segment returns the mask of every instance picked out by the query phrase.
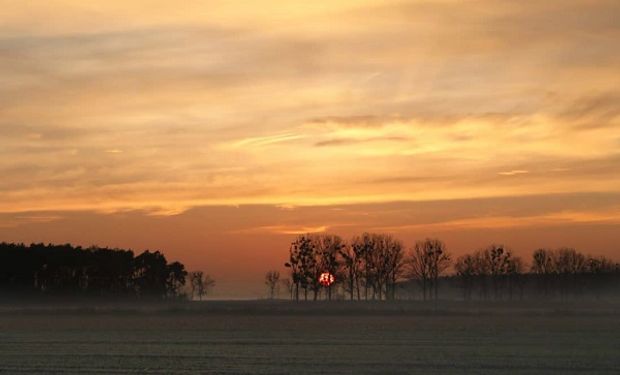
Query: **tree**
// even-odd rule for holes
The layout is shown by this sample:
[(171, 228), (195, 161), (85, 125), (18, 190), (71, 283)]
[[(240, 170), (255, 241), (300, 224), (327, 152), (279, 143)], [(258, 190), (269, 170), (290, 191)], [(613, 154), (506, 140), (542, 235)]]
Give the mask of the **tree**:
[(291, 275), (295, 289), (295, 299), (299, 301), (299, 291), (300, 287), (304, 289), (304, 299), (307, 300), (307, 293), (313, 274), (313, 270), (315, 266), (314, 245), (311, 235), (308, 234), (304, 235), (300, 235), (296, 240), (292, 242), (289, 251), (289, 260), (284, 266), (291, 269)]
[(361, 276), (361, 271), (360, 266), (362, 262), (362, 257), (357, 251), (356, 240), (354, 240), (352, 245), (344, 246), (339, 252), (343, 271), (342, 273), (344, 280), (345, 290), (350, 294), (350, 300), (354, 300), (354, 293), (357, 288), (357, 298), (360, 299), (359, 280)]
[(211, 291), (216, 285), (216, 280), (212, 278), (209, 274), (205, 274), (203, 284), (204, 285), (203, 290), (204, 296), (205, 296), (209, 295)]
[(374, 234), (372, 241), (372, 250), (366, 253), (366, 261), (370, 266), (372, 276), (373, 294), (377, 296), (379, 300), (386, 299), (395, 298), (395, 291), (396, 283), (402, 274), (404, 254), (402, 243), (391, 236), (387, 234)]
[(620, 266), (609, 259), (602, 257), (593, 257), (589, 256), (587, 262), (587, 276), (590, 281), (588, 287), (593, 290), (597, 299), (600, 298), (600, 292), (612, 285), (613, 285), (614, 277), (617, 276), (620, 270)]
[(534, 275), (538, 284), (539, 290), (542, 290), (545, 296), (548, 296), (551, 290), (551, 286), (552, 276), (555, 271), (552, 256), (552, 251), (547, 249), (537, 249), (532, 255), (532, 260), (531, 271)]
[(137, 296), (159, 298), (180, 296), (180, 291), (185, 282), (186, 273), (182, 264), (178, 262), (168, 264), (163, 253), (146, 251), (137, 256), (129, 250), (103, 248), (95, 246), (83, 248), (70, 245), (34, 244), (29, 245), (0, 243), (0, 291), (18, 292), (20, 296), (35, 294), (102, 297), (128, 297)]
[(168, 271), (168, 275), (166, 281), (167, 295), (171, 297), (176, 298), (180, 296), (182, 287), (185, 285), (186, 281), (187, 271), (185, 270), (184, 265), (178, 262), (174, 262), (167, 266)]
[(564, 298), (571, 291), (575, 294), (581, 291), (578, 290), (580, 286), (579, 279), (587, 270), (587, 259), (584, 255), (571, 248), (562, 248), (555, 250), (552, 254), (552, 258), (556, 274), (559, 274), (560, 292), (561, 297)]
[(404, 275), (404, 258), (405, 256), (403, 244), (399, 241), (388, 235), (383, 236), (383, 244), (382, 248), (384, 249), (385, 272), (383, 275), (385, 282), (384, 283), (386, 287), (385, 295), (386, 299), (396, 299), (396, 287), (398, 280)]
[(512, 255), (510, 251), (505, 250), (504, 245), (492, 245), (483, 251), (483, 258), (487, 265), (488, 270), (489, 270), (493, 286), (494, 298), (497, 299), (501, 297), (501, 290), (503, 285), (504, 277), (508, 274), (512, 259), (511, 260)]
[(352, 257), (351, 264), (352, 269), (349, 270), (349, 274), (353, 273), (355, 280), (355, 287), (357, 291), (357, 296), (358, 300), (361, 300), (361, 285), (363, 282), (364, 292), (364, 299), (368, 300), (368, 289), (373, 284), (374, 276), (374, 272), (371, 259), (375, 246), (376, 235), (365, 233), (360, 236), (354, 238), (351, 244)]
[(478, 275), (477, 259), (472, 255), (469, 254), (459, 257), (455, 263), (454, 268), (457, 276), (461, 282), (461, 286), (463, 290), (463, 298), (466, 300), (470, 300), (472, 296), (472, 292), (475, 284), (475, 280)]
[[(315, 261), (311, 263), (315, 266), (311, 271), (311, 277), (314, 294), (314, 300), (317, 300), (317, 295), (321, 288), (323, 287), (319, 281), (320, 275), (326, 272), (332, 275), (337, 275), (339, 267), (338, 255), (345, 246), (344, 242), (338, 235), (317, 235), (313, 236), (313, 240), (314, 244), (313, 248)], [(327, 296), (329, 300), (331, 300), (332, 294), (332, 284), (327, 286)]]
[(268, 271), (265, 276), (265, 284), (267, 285), (270, 298), (270, 299), (274, 299), (278, 285), (278, 284), (280, 277), (280, 273), (277, 271)]
[(201, 301), (204, 294), (204, 275), (202, 271), (194, 271), (189, 274), (191, 291), (191, 300), (194, 300), (195, 296), (198, 296)]
[(509, 297), (512, 301), (515, 288), (519, 293), (519, 298), (522, 299), (523, 298), (524, 284), (524, 280), (523, 275), (525, 268), (524, 264), (521, 258), (519, 257), (512, 256), (508, 263), (507, 270)]
[(433, 297), (436, 301), (438, 297), (438, 280), (440, 275), (450, 266), (451, 258), (445, 249), (445, 245), (440, 241), (436, 239), (425, 239), (427, 240), (417, 242), (409, 256), (407, 263), (409, 267), (409, 278), (416, 280), (421, 284), (423, 293), (423, 299), (425, 300), (429, 297)]
[(167, 291), (167, 284), (169, 273), (166, 259), (163, 254), (158, 251), (152, 252), (147, 250), (134, 259), (134, 284), (137, 290), (139, 296), (161, 297), (165, 296)]
[(288, 295), (291, 301), (294, 297), (293, 294), (293, 289), (294, 291), (293, 285), (294, 287), (293, 283), (290, 278), (284, 278), (286, 279), (282, 279), (280, 282), (287, 292)]

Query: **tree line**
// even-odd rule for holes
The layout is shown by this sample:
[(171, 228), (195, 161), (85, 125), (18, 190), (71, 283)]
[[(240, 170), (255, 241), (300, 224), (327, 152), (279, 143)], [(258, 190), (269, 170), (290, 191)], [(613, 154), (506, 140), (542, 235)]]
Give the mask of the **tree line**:
[[(132, 250), (103, 248), (94, 246), (89, 248), (75, 247), (71, 245), (33, 244), (29, 245), (8, 243), (0, 243), (0, 291), (19, 297), (38, 295), (90, 296), (99, 297), (131, 297), (135, 298), (176, 299), (187, 297), (186, 288), (188, 273), (181, 262), (169, 262), (161, 251), (145, 251), (135, 256)], [(215, 282), (209, 277), (201, 272), (193, 272), (189, 274), (192, 299), (197, 294), (201, 299)]]
[[(331, 299), (334, 293), (339, 293), (339, 297), (354, 300), (390, 300), (403, 296), (409, 299), (416, 291), (423, 300), (438, 299), (440, 283), (447, 290), (459, 293), (456, 297), (467, 300), (476, 299), (513, 299), (526, 297), (564, 298), (589, 294), (595, 296), (620, 289), (620, 264), (604, 257), (596, 257), (583, 254), (572, 248), (540, 249), (534, 251), (528, 266), (524, 260), (502, 245), (492, 245), (454, 259), (443, 242), (437, 239), (426, 239), (415, 243), (412, 247), (407, 249), (401, 241), (388, 234), (365, 233), (346, 242), (338, 235), (324, 234), (301, 234), (290, 244), (288, 261), (284, 264), (290, 271), (290, 279), (282, 280), (292, 299), (316, 300), (320, 298)], [(280, 274), (271, 271), (266, 276), (265, 281), (272, 299)], [(336, 282), (330, 286), (320, 285), (319, 276), (325, 272), (334, 275)]]

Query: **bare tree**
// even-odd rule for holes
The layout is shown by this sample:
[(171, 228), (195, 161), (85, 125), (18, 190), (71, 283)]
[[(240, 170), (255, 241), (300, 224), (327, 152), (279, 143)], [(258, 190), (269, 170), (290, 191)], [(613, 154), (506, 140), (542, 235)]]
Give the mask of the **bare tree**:
[(361, 301), (361, 293), (362, 285), (363, 283), (364, 295), (364, 299), (367, 300), (369, 287), (374, 283), (374, 270), (371, 260), (372, 254), (375, 248), (376, 235), (368, 233), (365, 233), (360, 236), (354, 238), (351, 244), (352, 258), (352, 266), (355, 268), (349, 272), (355, 273), (355, 285), (357, 292), (357, 299)]
[(385, 241), (386, 257), (385, 255), (386, 267), (385, 279), (386, 291), (386, 299), (396, 299), (396, 288), (397, 282), (401, 279), (404, 274), (404, 261), (405, 253), (403, 243), (395, 239), (390, 236), (386, 236)]
[(551, 291), (552, 276), (555, 271), (552, 256), (552, 251), (547, 249), (538, 249), (533, 253), (532, 258), (531, 272), (533, 273), (538, 284), (538, 289), (542, 291), (545, 296), (549, 295)]
[(204, 285), (203, 290), (203, 295), (206, 296), (210, 293), (211, 290), (215, 287), (216, 283), (215, 279), (214, 279), (208, 274), (207, 273), (204, 277), (203, 284)]
[(265, 276), (265, 283), (267, 286), (270, 298), (270, 299), (274, 299), (275, 297), (280, 277), (280, 273), (277, 271), (268, 271)]
[(463, 298), (466, 300), (471, 300), (472, 292), (474, 288), (476, 278), (478, 275), (477, 259), (472, 255), (468, 254), (458, 258), (454, 266), (457, 277), (459, 277), (463, 291)]
[(287, 278), (280, 280), (280, 282), (287, 292), (287, 295), (288, 293), (290, 299), (293, 300), (294, 296), (293, 295), (294, 285), (290, 278)]
[(204, 275), (202, 271), (194, 271), (189, 274), (191, 291), (191, 297), (192, 301), (197, 295), (201, 300), (204, 293)]
[[(361, 272), (360, 268), (361, 258), (355, 250), (356, 249), (352, 244), (344, 247), (339, 251), (342, 267), (342, 274), (345, 280), (344, 285), (345, 291), (349, 293), (351, 300), (354, 300), (354, 294), (355, 290), (358, 285)], [(358, 298), (359, 300), (359, 287), (357, 287)]]
[(368, 259), (371, 263), (374, 271), (374, 288), (377, 292), (380, 300), (383, 298), (387, 299), (391, 299), (395, 298), (395, 293), (396, 283), (402, 275), (403, 267), (404, 252), (402, 243), (391, 236), (387, 234), (377, 234), (373, 242), (374, 246), (373, 251), (369, 253)]
[(421, 284), (423, 293), (423, 300), (432, 297), (437, 300), (438, 296), (438, 280), (440, 275), (450, 266), (451, 260), (450, 255), (446, 252), (445, 245), (440, 241), (436, 239), (425, 239), (427, 240), (417, 242), (409, 256), (407, 263), (409, 267), (409, 278), (416, 280)]
[(597, 299), (600, 298), (601, 291), (613, 284), (614, 274), (617, 276), (620, 272), (620, 265), (604, 257), (595, 257), (589, 256), (587, 263), (587, 274), (589, 282), (588, 286), (594, 293)]
[(507, 270), (507, 279), (508, 285), (509, 297), (512, 301), (515, 290), (519, 291), (519, 298), (522, 299), (523, 298), (524, 286), (525, 281), (523, 275), (525, 268), (525, 266), (521, 258), (519, 257), (512, 256), (508, 263)]
[(192, 301), (196, 295), (200, 299), (198, 300), (202, 300), (203, 296), (206, 296), (211, 288), (215, 286), (215, 280), (211, 278), (208, 274), (206, 275), (201, 271), (194, 271), (189, 274), (191, 290)]
[(368, 300), (368, 292), (372, 288), (372, 299), (394, 299), (397, 281), (402, 277), (404, 253), (402, 243), (390, 235), (386, 234), (365, 233), (352, 239), (350, 246), (342, 248), (339, 253), (344, 277), (346, 279), (345, 288), (349, 293), (350, 298), (354, 300), (354, 294), (357, 290), (357, 300), (361, 299), (362, 283), (364, 291), (364, 298)]
[(304, 299), (307, 299), (307, 293), (312, 274), (312, 270), (314, 266), (315, 259), (314, 254), (314, 244), (310, 235), (306, 234), (307, 235), (300, 235), (296, 240), (292, 242), (289, 251), (289, 260), (284, 266), (291, 269), (291, 275), (295, 289), (295, 299), (299, 301), (299, 291), (300, 287), (304, 289)]
[(561, 248), (552, 252), (552, 256), (555, 272), (559, 275), (560, 291), (561, 298), (565, 298), (567, 294), (571, 291), (575, 294), (580, 292), (580, 288), (579, 277), (587, 271), (587, 259), (584, 255), (571, 248)]
[[(345, 242), (338, 236), (325, 234), (323, 235), (315, 235), (313, 239), (314, 243), (315, 257), (313, 276), (312, 284), (314, 293), (314, 298), (316, 301), (318, 292), (322, 286), (319, 281), (319, 278), (321, 274), (326, 272), (335, 276), (338, 272), (339, 266), (338, 255), (345, 246)], [(327, 296), (329, 300), (331, 300), (332, 294), (332, 288), (333, 284), (327, 285)]]
[(511, 252), (506, 250), (503, 245), (492, 245), (483, 251), (483, 258), (488, 266), (493, 286), (494, 298), (498, 300), (501, 296), (504, 278), (508, 274), (512, 256)]

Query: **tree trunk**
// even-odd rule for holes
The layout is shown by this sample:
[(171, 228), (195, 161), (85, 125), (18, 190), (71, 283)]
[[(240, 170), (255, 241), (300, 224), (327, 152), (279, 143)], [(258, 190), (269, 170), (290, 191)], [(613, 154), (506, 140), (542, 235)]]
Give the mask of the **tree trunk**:
[(354, 279), (354, 275), (352, 274), (350, 274), (350, 300), (353, 301), (354, 299), (354, 284), (355, 280)]

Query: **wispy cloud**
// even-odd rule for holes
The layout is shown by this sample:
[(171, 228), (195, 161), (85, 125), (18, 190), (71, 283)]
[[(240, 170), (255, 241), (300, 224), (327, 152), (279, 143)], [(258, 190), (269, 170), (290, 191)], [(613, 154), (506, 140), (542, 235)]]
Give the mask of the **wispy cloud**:
[(541, 215), (525, 216), (497, 216), (475, 217), (456, 220), (451, 220), (436, 222), (387, 226), (377, 226), (375, 230), (391, 232), (399, 232), (415, 230), (430, 231), (459, 231), (471, 229), (494, 229), (511, 228), (532, 227), (543, 228), (551, 226), (563, 226), (577, 224), (620, 224), (620, 209), (614, 209), (602, 211), (561, 211), (553, 212)]
[[(618, 148), (620, 136), (618, 109), (618, 2), (553, 1), (527, 5), (486, 0), (470, 4), (458, 2), (343, 1), (305, 5), (226, 2), (207, 6), (201, 1), (189, 1), (180, 6), (158, 2), (156, 6), (116, 0), (93, 2), (87, 8), (64, 0), (31, 8), (17, 1), (3, 7), (3, 35), (0, 39), (0, 173), (0, 211), (13, 212), (41, 209), (101, 210), (150, 209), (156, 212), (175, 213), (204, 204), (260, 203), (294, 205), (427, 200), (576, 192), (620, 191)], [(542, 171), (562, 170), (550, 176)]]
[(527, 174), (530, 172), (527, 170), (509, 170), (511, 171), (506, 171), (498, 172), (498, 175), (505, 176), (513, 176), (518, 175)]
[(351, 145), (378, 142), (401, 142), (409, 140), (405, 137), (393, 136), (386, 136), (384, 137), (377, 137), (357, 139), (355, 138), (342, 138), (330, 139), (317, 142), (314, 145), (318, 147), (333, 146)]
[(235, 142), (232, 144), (236, 147), (259, 147), (282, 143), (300, 139), (304, 138), (305, 136), (301, 134), (285, 133), (286, 134), (281, 134), (265, 136), (245, 138)]
[(279, 225), (272, 225), (268, 226), (263, 226), (251, 228), (235, 230), (230, 233), (243, 234), (271, 234), (292, 235), (296, 235), (310, 233), (322, 233), (327, 231), (329, 227), (324, 225), (318, 226), (301, 226)]

